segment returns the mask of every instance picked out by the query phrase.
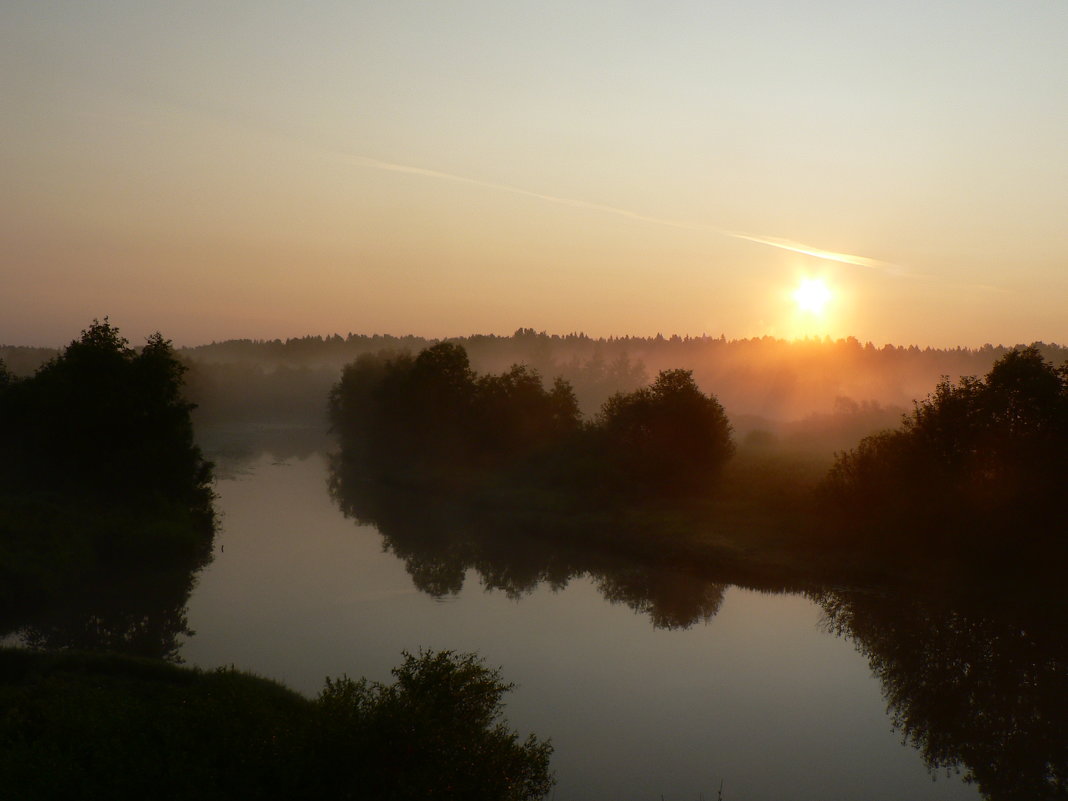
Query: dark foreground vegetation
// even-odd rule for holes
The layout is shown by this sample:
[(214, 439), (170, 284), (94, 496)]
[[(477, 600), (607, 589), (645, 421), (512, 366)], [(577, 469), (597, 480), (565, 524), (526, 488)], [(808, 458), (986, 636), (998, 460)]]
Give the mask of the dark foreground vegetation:
[(313, 701), (270, 681), (232, 670), (205, 672), (129, 657), (71, 652), (56, 654), (0, 649), (0, 768), (5, 796), (27, 801), (42, 799), (337, 799), (517, 801), (543, 797), (553, 784), (549, 769), (550, 745), (531, 736), (521, 741), (501, 718), (502, 698), (511, 686), (474, 656), (447, 652), (407, 654), (388, 685), (342, 678), (330, 681)]
[(183, 367), (169, 343), (156, 333), (136, 352), (107, 320), (95, 323), (65, 349), (29, 377), (16, 378), (0, 364), (0, 617), (12, 606), (49, 605), (88, 586), (99, 585), (114, 571), (196, 569), (210, 559), (215, 521), (212, 507), (211, 468), (194, 442), (189, 403), (182, 396)]

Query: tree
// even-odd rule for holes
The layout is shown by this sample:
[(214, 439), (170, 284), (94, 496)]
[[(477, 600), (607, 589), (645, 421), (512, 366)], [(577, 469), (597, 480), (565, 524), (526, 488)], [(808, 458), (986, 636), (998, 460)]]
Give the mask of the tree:
[(190, 412), (193, 407), (181, 396), (184, 371), (169, 342), (156, 332), (138, 353), (106, 318), (103, 322), (96, 321), (58, 355), (40, 368), (32, 377), (12, 382), (0, 396), (0, 419), (7, 448), (1, 469), (12, 484), (33, 490), (47, 489), (112, 499), (143, 500), (154, 497), (196, 508), (210, 505), (211, 467), (194, 443)]
[(551, 390), (546, 390), (537, 371), (519, 364), (499, 375), (477, 375), (471, 370), (465, 348), (451, 343), (439, 343), (414, 357), (384, 353), (362, 356), (343, 370), (341, 379), (329, 395), (332, 426), (340, 435), (345, 459), (351, 464), (359, 463), (377, 473), (447, 484), (478, 478), (487, 471), (514, 466), (537, 452), (549, 449), (581, 427), (577, 402), (569, 384), (558, 378)]
[(557, 378), (551, 391), (546, 391), (539, 372), (523, 365), (513, 365), (510, 370), (499, 375), (486, 375), (478, 379), (473, 422), (479, 440), (479, 451), (493, 461), (499, 462), (519, 459), (535, 451), (556, 444), (561, 438), (578, 430), (580, 426), (580, 415), (574, 393), (567, 381)]
[(596, 424), (622, 480), (633, 485), (669, 493), (707, 488), (734, 451), (729, 420), (716, 397), (703, 394), (693, 379), (691, 370), (662, 370), (650, 387), (612, 396), (603, 406)]
[(959, 542), (962, 534), (974, 543), (979, 532), (1011, 526), (1027, 537), (1033, 537), (1056, 518), (1055, 502), (1068, 478), (1068, 367), (1054, 368), (1034, 346), (1011, 351), (997, 361), (985, 378), (964, 377), (954, 386), (945, 377), (927, 399), (918, 403), (899, 429), (865, 438), (853, 451), (839, 455), (824, 484), (827, 495), (850, 520), (896, 528), (901, 535), (912, 529), (927, 535), (934, 531), (948, 541)]
[(210, 561), (214, 531), (212, 468), (194, 442), (189, 403), (181, 396), (184, 368), (167, 340), (155, 333), (138, 353), (107, 319), (95, 322), (75, 341), (29, 377), (9, 382), (0, 392), (0, 552), (0, 603), (12, 599), (30, 610), (50, 605), (84, 587), (112, 586), (129, 568), (191, 572)]

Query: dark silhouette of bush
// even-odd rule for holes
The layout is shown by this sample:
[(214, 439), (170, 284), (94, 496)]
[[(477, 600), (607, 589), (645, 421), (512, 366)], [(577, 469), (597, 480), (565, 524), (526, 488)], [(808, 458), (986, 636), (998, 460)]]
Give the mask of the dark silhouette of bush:
[(929, 398), (917, 404), (900, 429), (868, 437), (850, 452), (839, 455), (826, 480), (825, 493), (849, 523), (881, 530), (895, 528), (899, 537), (914, 531), (932, 544), (963, 545), (1011, 543), (983, 536), (988, 532), (1014, 530), (1011, 545), (1050, 539), (1056, 524), (1057, 500), (1068, 480), (1068, 365), (1058, 368), (1045, 361), (1035, 346), (1009, 352), (997, 361), (985, 378), (965, 377), (955, 385), (944, 379)]
[(395, 683), (388, 685), (346, 678), (327, 682), (317, 701), (321, 722), (312, 748), (329, 767), (322, 775), (329, 780), (316, 790), (319, 797), (398, 801), (434, 798), (473, 801), (517, 801), (542, 798), (554, 783), (548, 768), (552, 745), (531, 735), (523, 742), (502, 720), (503, 696), (515, 686), (502, 680), (499, 670), (488, 669), (477, 655), (440, 652), (405, 653), (403, 663), (392, 671)]
[(385, 685), (347, 679), (329, 680), (317, 700), (309, 700), (278, 684), (230, 669), (207, 672), (180, 668), (157, 661), (71, 652), (60, 655), (0, 648), (0, 763), (6, 797), (25, 799), (79, 798), (228, 799), (287, 799), (302, 798), (471, 801), (530, 801), (543, 797), (554, 783), (549, 768), (551, 745), (532, 736), (521, 742), (502, 719), (502, 697), (513, 687), (474, 655), (432, 651), (408, 656), (394, 672), (396, 683)]

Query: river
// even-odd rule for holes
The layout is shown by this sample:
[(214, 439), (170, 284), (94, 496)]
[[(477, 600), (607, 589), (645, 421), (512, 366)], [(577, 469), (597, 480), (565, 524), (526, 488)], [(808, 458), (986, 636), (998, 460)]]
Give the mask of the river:
[[(277, 680), (313, 696), (328, 676), (350, 675), (385, 681), (404, 650), (443, 649), (477, 652), (518, 686), (507, 698), (506, 718), (513, 729), (553, 740), (556, 801), (641, 801), (672, 800), (783, 801), (970, 799), (981, 797), (953, 771), (929, 770), (922, 757), (891, 724), (881, 682), (853, 642), (830, 631), (820, 606), (804, 595), (763, 592), (731, 586), (706, 587), (696, 622), (663, 619), (652, 606), (618, 591), (606, 598), (604, 576), (585, 575), (511, 591), (484, 587), (485, 572), (470, 567), (434, 596), (412, 583), (420, 565), (384, 550), (382, 533), (343, 515), (328, 491), (328, 458), (321, 452), (280, 457), (264, 452), (241, 458), (215, 452), (220, 464), (217, 507), (222, 518), (213, 561), (200, 575), (187, 607), (192, 635), (181, 644), (185, 662), (207, 668), (231, 665)], [(642, 579), (670, 589), (688, 579), (668, 575)]]

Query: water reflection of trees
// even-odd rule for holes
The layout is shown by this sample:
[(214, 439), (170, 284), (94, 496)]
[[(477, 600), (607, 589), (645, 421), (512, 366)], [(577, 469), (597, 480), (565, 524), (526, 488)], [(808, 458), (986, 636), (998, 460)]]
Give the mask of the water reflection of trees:
[(53, 650), (73, 649), (115, 652), (180, 662), (179, 653), (183, 639), (194, 634), (188, 624), (186, 607), (199, 570), (204, 562), (163, 570), (113, 570), (96, 574), (76, 588), (67, 588), (61, 596), (39, 597), (21, 604), (8, 604), (0, 613), (0, 637), (13, 638), (25, 646)]
[[(870, 570), (853, 577), (842, 567), (835, 588), (813, 589), (801, 576), (791, 579), (781, 572), (772, 577), (747, 569), (743, 563), (715, 565), (710, 559), (652, 564), (652, 547), (628, 552), (627, 543), (657, 537), (656, 524), (601, 507), (585, 513), (578, 505), (566, 510), (546, 510), (533, 503), (481, 505), (450, 494), (408, 489), (373, 480), (337, 458), (331, 466), (330, 492), (345, 515), (380, 529), (385, 548), (403, 560), (417, 588), (438, 598), (461, 592), (468, 570), (474, 570), (485, 587), (519, 597), (543, 585), (559, 589), (578, 576), (589, 576), (607, 600), (649, 615), (657, 628), (685, 628), (717, 614), (726, 587), (735, 584), (767, 590), (805, 592), (825, 610), (827, 629), (853, 641), (881, 683), (893, 724), (933, 770), (961, 771), (991, 801), (1068, 799), (1068, 603), (1056, 568), (1014, 566), (1014, 574), (988, 575), (965, 565), (932, 567), (928, 579), (940, 575), (941, 593), (885, 584), (876, 589)], [(998, 594), (967, 592), (968, 587), (999, 588)]]
[(335, 458), (330, 471), (330, 493), (344, 514), (360, 523), (375, 525), (383, 537), (384, 547), (403, 561), (417, 589), (439, 598), (460, 593), (468, 571), (474, 569), (484, 587), (519, 599), (543, 584), (558, 591), (575, 578), (589, 576), (607, 600), (649, 615), (656, 628), (685, 628), (712, 618), (719, 611), (726, 585), (701, 577), (677, 563), (636, 560), (619, 551), (587, 545), (591, 542), (610, 542), (628, 524), (625, 517), (539, 512), (514, 506), (481, 506), (463, 502), (450, 494), (411, 490), (378, 481), (363, 480), (357, 471)]
[(1002, 596), (967, 600), (865, 592), (829, 591), (818, 596), (830, 629), (852, 640), (866, 657), (882, 685), (894, 726), (920, 751), (931, 769), (961, 770), (992, 801), (1068, 799), (1068, 610), (1062, 589), (1052, 583), (1047, 588), (1029, 588), (1026, 601)]

